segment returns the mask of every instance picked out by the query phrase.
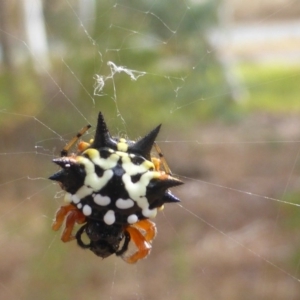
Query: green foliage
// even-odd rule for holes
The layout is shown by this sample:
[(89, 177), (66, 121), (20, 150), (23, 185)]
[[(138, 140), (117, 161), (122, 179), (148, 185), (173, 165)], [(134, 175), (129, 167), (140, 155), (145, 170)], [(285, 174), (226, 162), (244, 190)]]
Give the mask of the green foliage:
[(281, 210), (284, 216), (284, 218), (282, 221), (285, 228), (289, 230), (293, 229), (298, 231), (298, 230), (300, 226), (299, 212), (300, 200), (300, 191), (294, 191), (291, 193), (287, 193), (284, 197), (283, 201), (285, 201), (289, 203), (291, 203), (291, 205), (286, 205), (282, 206), (280, 210)]
[[(86, 104), (92, 102), (86, 91), (92, 94), (95, 74), (109, 76), (111, 71), (107, 65), (108, 60), (118, 65), (134, 70), (148, 72), (136, 81), (130, 80), (129, 76), (123, 73), (116, 73), (113, 80), (107, 80), (102, 97), (95, 97), (96, 106), (97, 110), (115, 111), (110, 115), (115, 115), (116, 101), (121, 113), (126, 120), (128, 128), (140, 126), (141, 120), (147, 120), (150, 116), (153, 123), (168, 122), (178, 123), (181, 119), (183, 123), (182, 113), (185, 115), (195, 111), (199, 111), (195, 118), (205, 119), (207, 115), (222, 115), (230, 99), (226, 82), (221, 68), (206, 40), (205, 33), (207, 28), (217, 23), (216, 11), (219, 0), (205, 1), (200, 4), (192, 4), (189, 8), (183, 1), (162, 1), (154, 3), (148, 0), (140, 1), (125, 1), (118, 3), (107, 1), (97, 1), (91, 28), (82, 20), (90, 36), (88, 37), (82, 28), (75, 25), (77, 21), (70, 9), (63, 10), (59, 2), (47, 2), (47, 17), (48, 30), (53, 38), (51, 44), (60, 44), (66, 53), (64, 63), (71, 68), (81, 85), (73, 81), (74, 88), (78, 93), (72, 95), (72, 99), (85, 115), (90, 115)], [(186, 107), (175, 118), (171, 112), (176, 111), (178, 107)], [(60, 86), (65, 87), (58, 78), (59, 74), (57, 69), (55, 78)], [(66, 20), (58, 26), (57, 17)], [(138, 115), (140, 118), (127, 118), (131, 115)]]
[[(31, 66), (26, 65), (18, 70), (11, 70), (11, 72), (5, 72), (0, 75), (0, 108), (6, 112), (21, 113), (25, 115), (34, 115), (43, 103), (42, 95), (43, 91), (41, 84), (42, 79), (37, 76)], [(2, 119), (0, 120), (0, 124), (5, 121), (7, 127), (17, 127), (19, 124), (13, 118), (9, 118), (6, 120)]]
[(299, 89), (299, 78), (300, 70), (299, 66), (289, 65), (259, 65), (255, 64), (249, 65), (250, 64), (241, 66), (240, 71), (244, 79), (244, 81), (249, 92), (249, 99), (244, 102), (244, 109), (248, 111), (261, 111), (277, 113), (300, 112)]

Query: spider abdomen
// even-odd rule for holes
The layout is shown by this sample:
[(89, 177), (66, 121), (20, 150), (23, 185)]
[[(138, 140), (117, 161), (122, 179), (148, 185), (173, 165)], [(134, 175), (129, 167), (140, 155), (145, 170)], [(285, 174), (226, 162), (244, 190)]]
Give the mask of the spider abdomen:
[[(74, 194), (74, 187), (71, 189), (65, 187), (67, 193), (65, 199), (79, 209), (87, 217), (97, 220), (103, 220), (105, 224), (110, 225), (115, 224), (132, 224), (142, 219), (155, 217), (157, 212), (157, 207), (163, 206), (167, 188), (182, 183), (179, 181), (168, 179), (164, 173), (155, 169), (154, 164), (143, 157), (132, 153), (123, 152), (112, 149), (98, 149), (89, 148), (79, 155), (75, 157), (77, 168), (64, 158), (54, 160), (64, 169), (58, 173), (65, 172), (62, 176), (65, 182), (69, 182), (68, 177), (74, 178), (73, 172), (78, 172), (78, 169), (82, 169), (85, 175), (85, 178), (82, 185), (78, 187)], [(173, 197), (174, 202), (178, 199)]]
[[(68, 151), (81, 135), (92, 126), (88, 125), (84, 128), (65, 146), (61, 152), (62, 157), (52, 160), (63, 169), (48, 178), (58, 182), (62, 189), (66, 191), (65, 200), (69, 204), (59, 207), (52, 225), (53, 230), (58, 230), (66, 220), (61, 239), (66, 243), (76, 237), (78, 245), (83, 248), (89, 249), (97, 255), (103, 258), (115, 253), (129, 263), (133, 263), (147, 256), (151, 249), (151, 244), (156, 234), (156, 225), (147, 218), (155, 218), (158, 208), (169, 202), (179, 202), (179, 199), (170, 192), (169, 188), (182, 184), (180, 180), (172, 176), (170, 169), (163, 158), (162, 153), (158, 151), (159, 147), (155, 143), (155, 139), (160, 129), (159, 125), (144, 137), (136, 142), (122, 138), (112, 138), (108, 130), (103, 116), (100, 112), (94, 139), (89, 143), (81, 142), (78, 146), (78, 153), (68, 156)], [(138, 248), (131, 254), (126, 254), (130, 240)], [(75, 223), (82, 225), (74, 236), (72, 232)], [(151, 156), (152, 146), (156, 149), (160, 158)], [(85, 244), (82, 239), (84, 233), (90, 242)]]

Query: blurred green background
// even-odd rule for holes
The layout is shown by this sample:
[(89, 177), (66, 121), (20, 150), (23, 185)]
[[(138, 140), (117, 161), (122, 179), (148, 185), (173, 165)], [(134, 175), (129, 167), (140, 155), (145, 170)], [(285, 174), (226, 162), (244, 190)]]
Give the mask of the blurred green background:
[[(300, 195), (299, 182), (299, 165), (300, 105), (299, 97), (300, 57), (300, 5), (294, 1), (253, 1), (246, 5), (234, 0), (170, 1), (74, 1), (0, 1), (1, 64), (0, 75), (0, 165), (1, 216), (0, 221), (0, 299), (133, 299), (297, 299), (300, 290), (299, 277), (300, 240), (298, 236)], [(95, 126), (97, 114), (102, 110), (112, 134), (138, 138), (161, 122), (163, 126), (158, 141), (173, 172), (186, 183), (173, 191), (182, 201), (182, 206), (168, 205), (156, 219), (158, 232), (150, 257), (133, 266), (125, 264), (121, 259), (113, 257), (103, 260), (77, 247), (75, 243), (62, 244), (59, 234), (51, 231), (51, 223), (56, 210), (63, 203), (60, 188), (46, 178), (58, 169), (50, 162), (73, 135), (88, 122)], [(101, 96), (94, 95), (96, 74), (105, 82)], [(107, 62), (113, 62), (119, 69), (112, 70)], [(85, 136), (86, 141), (93, 136), (93, 129)]]

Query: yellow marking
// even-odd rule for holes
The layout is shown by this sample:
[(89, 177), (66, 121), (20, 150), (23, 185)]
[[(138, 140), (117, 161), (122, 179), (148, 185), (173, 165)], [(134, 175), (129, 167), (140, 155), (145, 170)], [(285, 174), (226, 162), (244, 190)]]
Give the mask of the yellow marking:
[(135, 183), (131, 182), (131, 177), (128, 173), (124, 173), (122, 177), (122, 182), (123, 180), (127, 193), (128, 191), (129, 196), (132, 200), (136, 201), (139, 207), (143, 208), (149, 206), (149, 204), (147, 200), (144, 196), (146, 195), (146, 187), (148, 184), (150, 180), (150, 178), (144, 182), (146, 180), (141, 180)]
[(122, 161), (123, 165), (124, 163), (128, 164), (131, 163), (131, 158), (127, 155), (120, 155), (121, 158), (122, 156)]
[(64, 201), (68, 203), (71, 203), (72, 201), (71, 196), (72, 198), (72, 194), (68, 193), (66, 193), (64, 197)]
[(147, 160), (145, 160), (142, 164), (145, 168), (149, 170), (150, 169), (155, 167), (155, 165), (151, 162)]
[(72, 196), (77, 196), (79, 200), (79, 201), (87, 196), (92, 194), (93, 192), (92, 188), (90, 188), (85, 185), (84, 185)]
[(76, 156), (76, 158), (75, 158), (77, 162), (78, 163), (84, 166), (85, 170), (87, 174), (95, 172), (94, 164), (87, 158), (86, 158), (82, 156)]
[(127, 152), (117, 151), (113, 151), (114, 154), (119, 156), (120, 157), (129, 157), (128, 153)]
[(117, 143), (117, 148), (119, 151), (126, 152), (128, 151), (128, 145), (127, 141), (123, 138), (120, 138), (118, 144)]
[(161, 175), (161, 172), (154, 171), (150, 173), (152, 173), (152, 178), (155, 179), (160, 179)]
[(154, 164), (146, 159), (141, 165), (137, 165), (133, 163), (132, 164), (131, 156), (126, 153), (118, 152), (116, 152), (116, 154), (122, 157), (122, 166), (126, 173), (130, 175), (130, 176), (138, 174), (144, 173), (150, 170), (150, 169), (154, 169)]
[(87, 149), (83, 154), (87, 155), (90, 159), (96, 158), (99, 157), (99, 151), (95, 149), (91, 148), (92, 149)]
[[(98, 150), (94, 149), (87, 149), (83, 154), (87, 155), (90, 159), (86, 158), (82, 156), (77, 156), (76, 161), (84, 166), (86, 173), (85, 181), (84, 182), (85, 186), (90, 186), (93, 191), (98, 191), (102, 189), (109, 181), (113, 176), (114, 173), (111, 169), (116, 166), (117, 162), (119, 158), (117, 154), (112, 154), (109, 158), (105, 159), (101, 158)], [(98, 177), (98, 176), (95, 172), (95, 165), (99, 166), (105, 170), (102, 177)]]
[(157, 211), (162, 211), (164, 209), (164, 205), (161, 206), (157, 208), (159, 210)]
[(114, 174), (112, 170), (105, 170), (102, 177), (98, 177), (96, 173), (93, 173), (95, 172), (86, 175), (85, 179), (84, 184), (90, 186), (93, 190), (94, 191), (100, 191), (103, 187), (107, 186), (106, 185), (113, 176)]
[[(132, 161), (133, 156), (125, 152), (119, 151), (109, 151), (110, 156), (106, 158), (101, 158), (98, 150), (91, 148), (89, 148), (82, 153), (89, 158), (80, 155), (75, 158), (78, 163), (84, 166), (86, 173), (84, 184), (75, 195), (81, 200), (85, 194), (91, 194), (95, 191), (100, 191), (109, 181), (113, 177), (114, 173), (112, 169), (116, 166), (121, 157), (122, 161), (122, 167), (125, 172), (122, 177), (122, 179), (124, 186), (130, 197), (141, 209), (142, 213), (145, 217), (151, 218), (156, 217), (157, 209), (149, 209), (149, 203), (146, 197), (147, 186), (152, 179), (162, 179), (162, 177), (170, 177), (162, 171), (155, 169), (155, 163), (151, 161), (145, 160), (139, 165), (134, 164)], [(105, 170), (102, 177), (99, 177), (95, 172), (95, 164)], [(131, 176), (136, 175), (141, 174), (140, 181), (133, 183), (131, 180)], [(119, 204), (124, 208), (123, 202)], [(163, 206), (158, 209), (162, 210)]]
[[(84, 154), (82, 155), (86, 155), (89, 157), (93, 164), (97, 165), (103, 169), (105, 170), (110, 169), (116, 166), (119, 159), (119, 156), (114, 153), (113, 153), (107, 158), (101, 158), (98, 150), (91, 148), (82, 153)], [(79, 161), (86, 166), (86, 164), (89, 164), (85, 161)]]

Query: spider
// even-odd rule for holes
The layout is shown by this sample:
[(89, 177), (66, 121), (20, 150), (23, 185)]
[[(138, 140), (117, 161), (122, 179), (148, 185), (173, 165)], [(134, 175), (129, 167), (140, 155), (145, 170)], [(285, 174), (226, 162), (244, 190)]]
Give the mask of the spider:
[[(78, 244), (81, 248), (88, 249), (101, 258), (105, 258), (113, 254), (119, 256), (128, 263), (134, 263), (148, 255), (151, 249), (152, 242), (156, 235), (156, 225), (148, 218), (154, 218), (158, 210), (163, 209), (164, 203), (180, 202), (180, 200), (170, 192), (169, 188), (183, 184), (183, 182), (173, 176), (160, 149), (155, 141), (160, 129), (160, 124), (144, 137), (135, 142), (127, 139), (111, 137), (101, 112), (99, 112), (95, 136), (89, 143), (80, 142), (76, 154), (68, 154), (70, 149), (91, 126), (87, 125), (61, 150), (61, 157), (52, 160), (62, 169), (48, 178), (59, 183), (60, 187), (66, 191), (64, 200), (69, 204), (60, 207), (57, 212), (51, 229), (56, 231), (65, 223), (61, 238), (64, 243), (76, 239)], [(154, 147), (158, 153), (159, 159), (151, 155), (151, 150)], [(75, 224), (83, 225), (77, 230), (76, 235), (72, 234)], [(135, 246), (135, 251), (129, 251), (130, 240)]]

